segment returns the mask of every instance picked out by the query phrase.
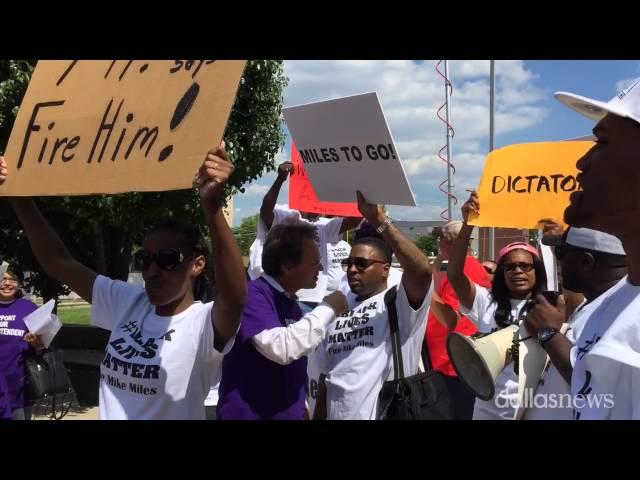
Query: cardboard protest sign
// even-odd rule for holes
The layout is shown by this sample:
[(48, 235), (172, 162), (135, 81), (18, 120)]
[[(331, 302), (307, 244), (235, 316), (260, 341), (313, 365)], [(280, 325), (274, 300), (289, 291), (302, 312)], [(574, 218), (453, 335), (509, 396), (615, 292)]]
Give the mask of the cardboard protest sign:
[(304, 212), (317, 213), (323, 215), (331, 215), (349, 217), (360, 217), (361, 215), (355, 202), (351, 203), (323, 202), (318, 200), (312, 185), (308, 178), (300, 155), (293, 142), (291, 144), (291, 159), (294, 169), (289, 178), (289, 208), (295, 210)]
[(297, 146), (305, 169), (318, 199), (324, 202), (353, 202), (356, 190), (360, 190), (369, 202), (378, 204), (416, 206), (415, 200), (394, 143), (376, 93), (359, 95), (283, 109), (286, 123)]
[(190, 187), (194, 175), (209, 149), (218, 145), (222, 138), (244, 67), (245, 61), (190, 60), (154, 61), (132, 60), (75, 60), (71, 61), (39, 61), (19, 111), (5, 155), (10, 171), (7, 181), (0, 189), (0, 195), (24, 196), (117, 193), (133, 191), (164, 191)]
[(570, 194), (581, 188), (577, 179), (578, 170), (575, 163), (593, 146), (593, 142), (576, 142), (562, 141), (512, 145), (493, 151), (488, 155), (478, 189), (481, 216), (470, 219), (470, 224), (485, 227), (504, 227), (534, 229), (540, 227), (538, 220), (545, 218), (550, 218), (563, 225), (563, 213), (569, 202)]

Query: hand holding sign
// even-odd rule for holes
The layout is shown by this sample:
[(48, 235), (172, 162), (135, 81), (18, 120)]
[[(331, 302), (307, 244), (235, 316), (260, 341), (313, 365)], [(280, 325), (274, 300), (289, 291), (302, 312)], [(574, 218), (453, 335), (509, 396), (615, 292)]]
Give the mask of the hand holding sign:
[(292, 162), (286, 161), (282, 163), (281, 163), (278, 168), (278, 177), (283, 180), (284, 180), (290, 175), (293, 173), (294, 169)]
[(6, 179), (8, 174), (8, 170), (6, 161), (5, 161), (4, 157), (0, 157), (0, 185), (2, 185)]
[(202, 165), (197, 172), (193, 183), (199, 190), (200, 198), (202, 202), (218, 201), (222, 198), (225, 185), (233, 171), (234, 167), (230, 161), (224, 147), (225, 147), (224, 140), (217, 148), (209, 151)]
[(471, 194), (469, 198), (463, 205), (461, 208), (463, 220), (467, 225), (469, 220), (478, 216), (480, 207), (477, 193), (475, 191), (471, 191)]
[(540, 219), (538, 223), (542, 224), (543, 230), (543, 236), (549, 236), (562, 235), (564, 231), (564, 226), (560, 223), (548, 218)]
[(359, 191), (357, 191), (358, 208), (363, 217), (372, 225), (377, 228), (385, 221), (386, 215), (383, 207), (379, 205), (371, 204), (367, 202), (363, 194)]

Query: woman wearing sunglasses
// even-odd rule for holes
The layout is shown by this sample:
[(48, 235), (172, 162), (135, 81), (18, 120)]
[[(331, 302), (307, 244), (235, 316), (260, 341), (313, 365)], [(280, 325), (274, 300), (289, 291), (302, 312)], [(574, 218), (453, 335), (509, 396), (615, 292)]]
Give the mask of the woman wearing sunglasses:
[[(479, 213), (480, 206), (477, 195), (474, 191), (462, 208), (464, 224), (454, 244), (447, 273), (450, 282), (460, 300), (460, 313), (475, 323), (480, 333), (490, 333), (522, 321), (536, 298), (546, 287), (546, 273), (542, 262), (536, 249), (529, 244), (518, 242), (507, 245), (500, 251), (491, 290), (487, 289), (475, 284), (466, 277), (463, 271), (464, 262), (473, 228), (468, 222), (469, 212)], [(496, 396), (487, 402), (476, 398), (473, 416), (473, 420), (514, 419), (518, 385), (518, 377), (514, 370), (514, 365), (511, 361), (499, 375), (496, 382)]]
[[(211, 385), (219, 378), (222, 357), (231, 349), (246, 297), (246, 283), (241, 256), (221, 208), (224, 186), (233, 170), (222, 143), (218, 148), (209, 151), (194, 180), (199, 192), (211, 239), (211, 266), (207, 264), (206, 247), (195, 228), (172, 222), (154, 227), (144, 240), (142, 251), (134, 256), (146, 282), (144, 288), (102, 276), (76, 261), (30, 198), (12, 198), (15, 212), (24, 227), (34, 254), (47, 273), (68, 286), (92, 305), (91, 324), (112, 331), (101, 367), (99, 397), (100, 419), (205, 419), (204, 401)], [(201, 277), (208, 268), (216, 272), (217, 295), (216, 302), (202, 303), (195, 300), (202, 286)]]

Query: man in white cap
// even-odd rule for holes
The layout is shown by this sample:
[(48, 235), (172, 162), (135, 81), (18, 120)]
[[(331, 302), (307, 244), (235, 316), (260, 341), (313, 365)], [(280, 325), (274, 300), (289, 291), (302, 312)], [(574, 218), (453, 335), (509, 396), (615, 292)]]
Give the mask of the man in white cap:
[[(563, 92), (556, 93), (557, 99), (582, 114), (598, 122), (593, 131), (597, 144), (576, 163), (580, 172), (578, 178), (583, 190), (571, 194), (571, 202), (564, 214), (564, 221), (573, 226), (594, 229), (614, 235), (620, 239), (627, 255), (629, 274), (609, 291), (605, 299), (591, 314), (591, 319), (585, 326), (572, 352), (574, 362), (571, 385), (576, 419), (640, 419), (640, 230), (638, 220), (640, 216), (640, 78), (607, 103)], [(612, 402), (614, 408), (605, 408)]]
[(547, 352), (551, 360), (536, 389), (533, 404), (529, 406), (524, 418), (528, 420), (569, 420), (573, 418), (573, 405), (571, 401), (570, 388), (573, 367), (570, 352), (592, 314), (607, 297), (612, 288), (627, 274), (626, 256), (620, 240), (611, 235), (590, 229), (570, 227), (563, 235), (544, 236), (543, 244), (555, 247), (555, 255), (561, 265), (562, 283), (567, 289), (584, 294), (585, 300), (567, 320), (568, 328), (564, 335), (560, 331), (566, 318), (565, 300), (562, 296), (558, 298), (558, 307), (552, 305), (542, 296), (538, 297), (536, 305), (527, 315), (525, 322), (527, 329)]

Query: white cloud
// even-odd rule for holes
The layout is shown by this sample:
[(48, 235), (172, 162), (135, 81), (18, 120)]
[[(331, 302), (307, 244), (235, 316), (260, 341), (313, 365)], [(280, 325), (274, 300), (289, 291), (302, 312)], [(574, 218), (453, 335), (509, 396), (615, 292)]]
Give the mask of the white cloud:
[[(454, 61), (449, 63), (449, 67), (452, 77), (457, 78), (466, 78), (487, 77), (490, 72), (490, 63), (488, 59), (483, 61)], [(444, 64), (441, 64), (440, 70), (444, 72)]]
[(264, 196), (268, 191), (270, 187), (266, 185), (262, 185), (257, 183), (254, 183), (245, 188), (245, 195), (251, 195)]
[[(289, 106), (374, 91), (378, 93), (401, 159), (416, 195), (420, 200), (419, 208), (395, 208), (397, 218), (418, 219), (437, 219), (446, 204), (446, 196), (438, 191), (438, 185), (447, 176), (445, 164), (437, 157), (438, 150), (445, 144), (445, 125), (436, 117), (436, 111), (444, 102), (445, 87), (443, 79), (436, 71), (436, 61), (432, 60), (422, 62), (357, 60), (349, 61), (315, 61), (285, 61), (285, 74), (291, 79), (284, 93), (284, 105)], [(453, 85), (453, 95), (451, 99), (451, 119), (455, 132), (452, 147), (452, 155), (457, 171), (453, 179), (456, 194), (462, 203), (468, 194), (463, 189), (477, 186), (487, 151), (489, 127), (489, 61), (449, 60), (449, 75)], [(539, 86), (537, 76), (525, 67), (521, 60), (496, 61), (496, 135), (525, 130), (542, 122), (549, 112), (540, 103), (551, 94)]]
[[(243, 212), (247, 209), (240, 207), (234, 207), (232, 227), (236, 227), (240, 225), (243, 217)], [(234, 197), (234, 203), (236, 201), (235, 199), (238, 197)]]

